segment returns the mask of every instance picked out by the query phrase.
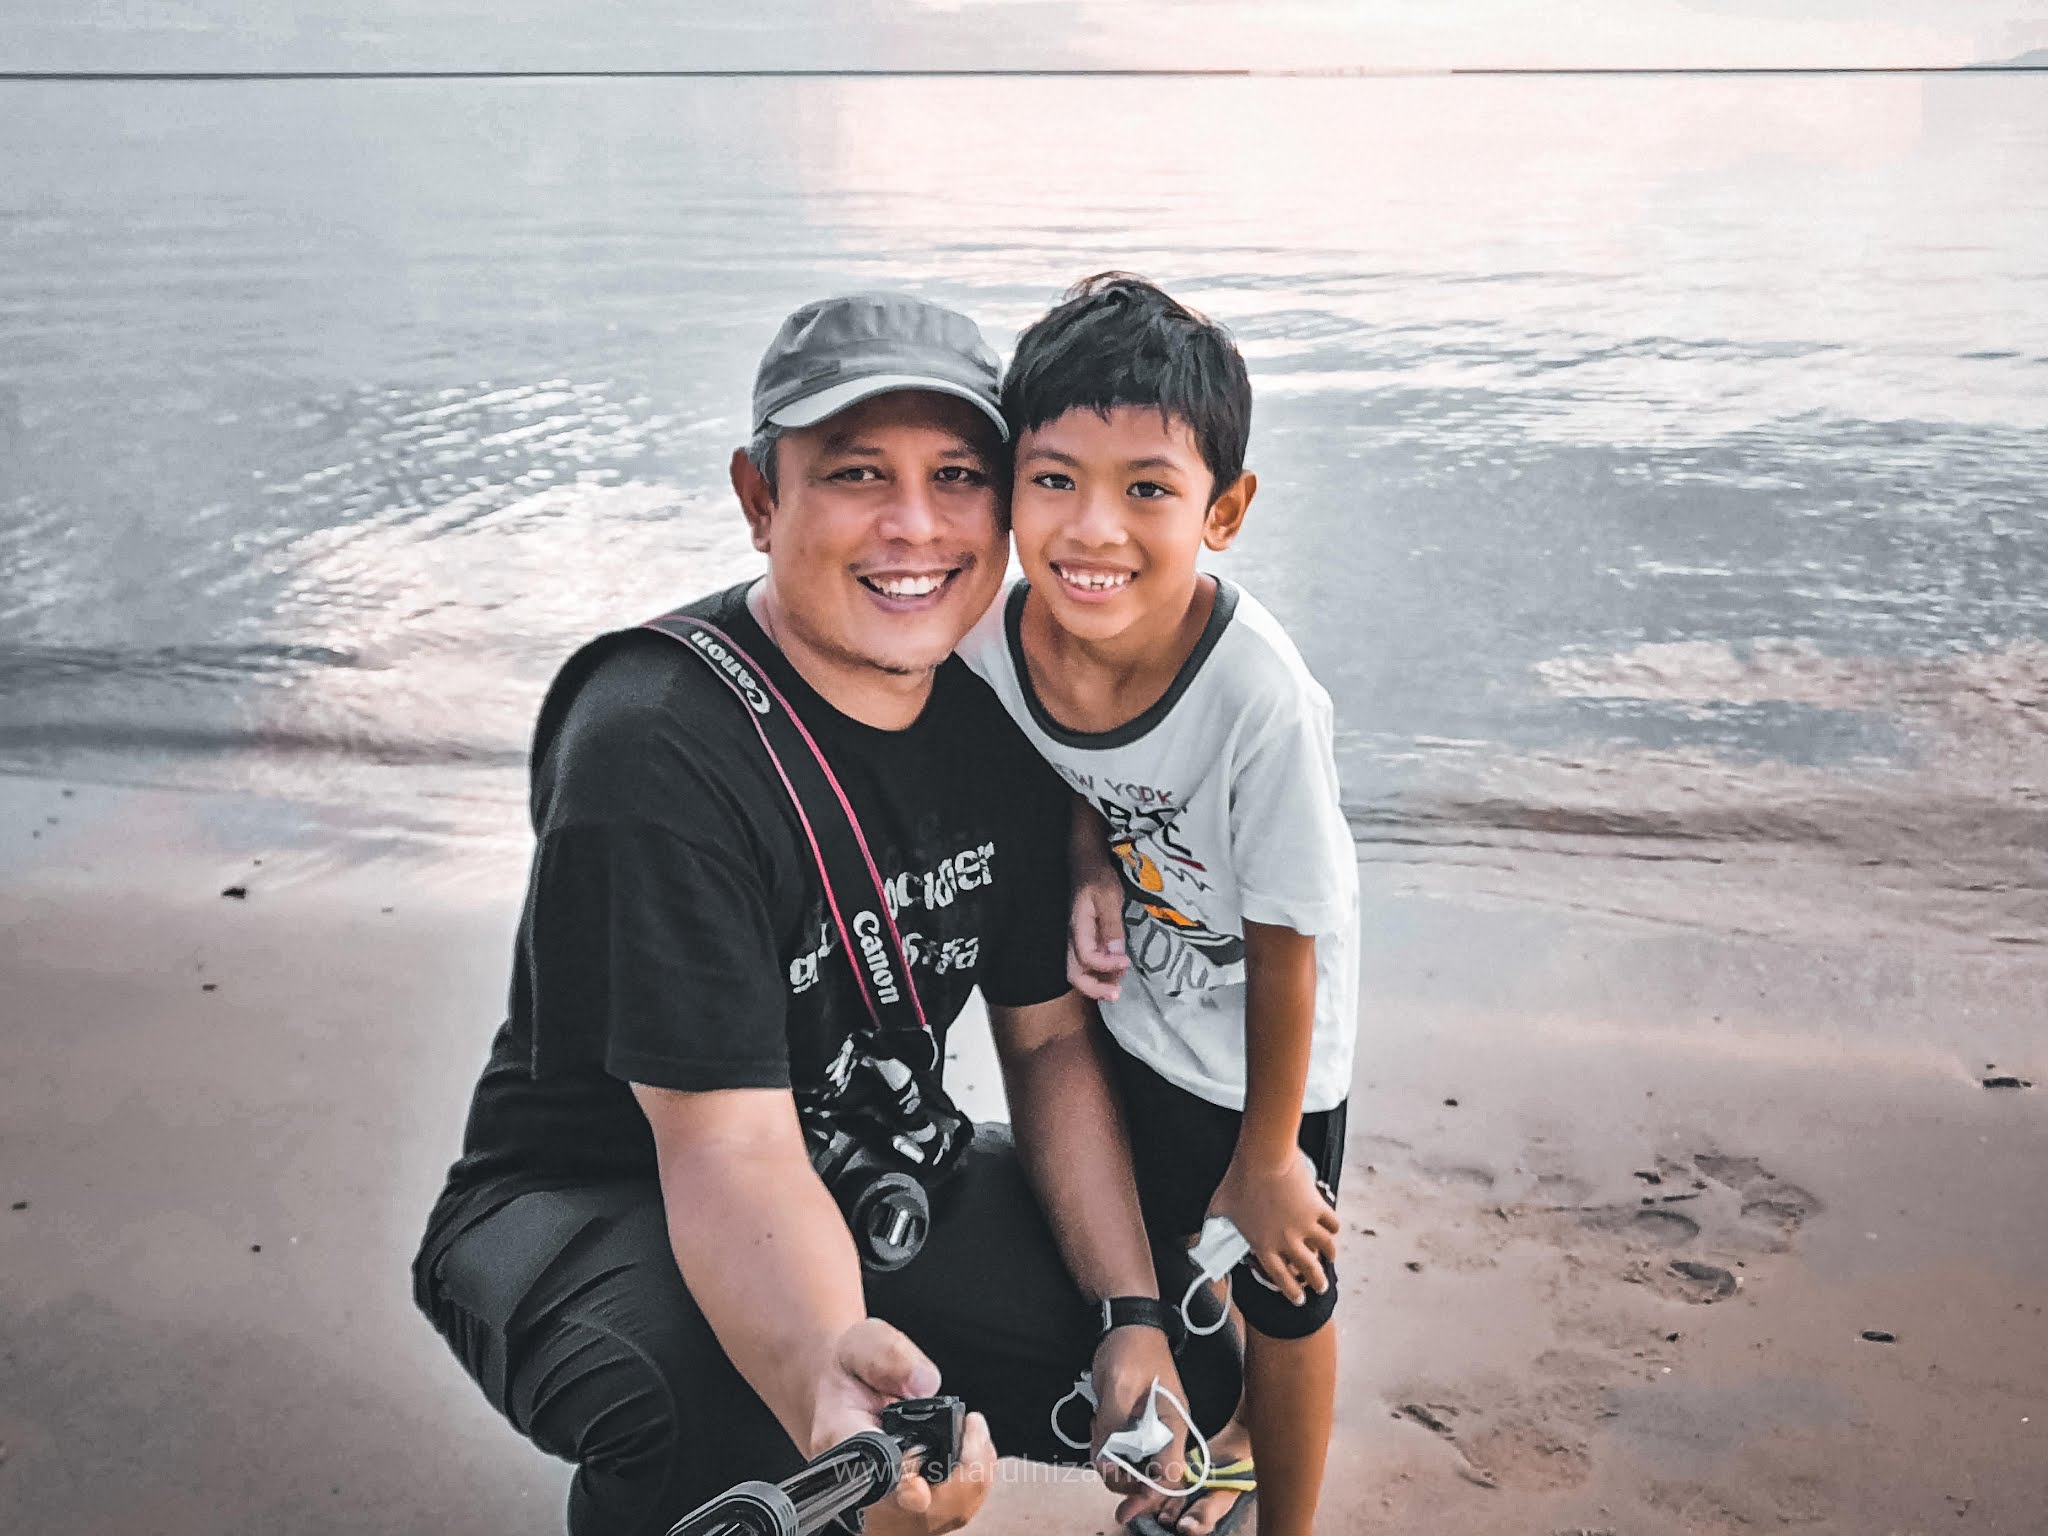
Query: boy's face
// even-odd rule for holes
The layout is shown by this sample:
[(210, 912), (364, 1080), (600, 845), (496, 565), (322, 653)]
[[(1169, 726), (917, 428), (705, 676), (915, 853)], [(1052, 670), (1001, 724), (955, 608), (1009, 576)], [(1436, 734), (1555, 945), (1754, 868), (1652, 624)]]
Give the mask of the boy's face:
[(1212, 477), (1189, 425), (1152, 407), (1118, 406), (1105, 415), (1077, 408), (1019, 437), (1011, 522), (1018, 556), (1033, 589), (1044, 596), (1055, 622), (1070, 635), (1097, 643), (1178, 626), (1195, 594), (1197, 551), (1225, 549), (1235, 537), (1256, 483), (1248, 473), (1211, 503)]

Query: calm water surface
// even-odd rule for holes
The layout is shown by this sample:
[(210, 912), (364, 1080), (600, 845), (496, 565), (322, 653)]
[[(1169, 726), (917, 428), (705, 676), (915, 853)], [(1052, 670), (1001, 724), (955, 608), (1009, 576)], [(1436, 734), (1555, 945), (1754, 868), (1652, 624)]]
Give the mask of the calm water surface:
[(576, 640), (755, 569), (723, 482), (758, 350), (788, 307), (849, 286), (905, 287), (971, 311), (1002, 346), (1076, 276), (1111, 265), (1147, 272), (1233, 326), (1254, 369), (1260, 499), (1230, 571), (1286, 621), (1337, 700), (1345, 788), (1366, 858), (1477, 867), (1497, 884), (1672, 918), (1752, 925), (1793, 867), (1841, 913), (2003, 946), (2048, 938), (2048, 78), (653, 82), (0, 85), (0, 770), (271, 791), (355, 808), (366, 826), (461, 838), (518, 839), (523, 748), (540, 687)]

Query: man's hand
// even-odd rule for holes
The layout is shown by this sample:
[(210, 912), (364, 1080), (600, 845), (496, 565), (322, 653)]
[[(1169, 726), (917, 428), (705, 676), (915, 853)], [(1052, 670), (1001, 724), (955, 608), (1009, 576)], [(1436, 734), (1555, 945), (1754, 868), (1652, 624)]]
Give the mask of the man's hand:
[(904, 1334), (886, 1322), (870, 1317), (855, 1323), (841, 1334), (818, 1378), (813, 1395), (814, 1408), (807, 1454), (814, 1456), (860, 1431), (879, 1429), (882, 1409), (897, 1400), (935, 1396), (941, 1384), (938, 1368)]
[[(941, 1377), (935, 1365), (900, 1331), (878, 1319), (866, 1318), (845, 1330), (818, 1381), (808, 1454), (814, 1456), (860, 1431), (880, 1428), (881, 1410), (896, 1400), (936, 1395)], [(963, 1527), (981, 1507), (994, 1477), (996, 1457), (983, 1416), (972, 1412), (966, 1419), (958, 1465), (947, 1481), (934, 1488), (907, 1464), (895, 1491), (867, 1511), (866, 1530), (873, 1536), (937, 1536)]]
[[(1091, 1436), (1093, 1454), (1106, 1486), (1124, 1496), (1114, 1516), (1118, 1525), (1126, 1525), (1141, 1513), (1156, 1513), (1169, 1502), (1168, 1496), (1147, 1487), (1118, 1468), (1099, 1461), (1107, 1436), (1126, 1428), (1145, 1411), (1155, 1381), (1183, 1405), (1187, 1399), (1165, 1335), (1157, 1329), (1133, 1325), (1113, 1329), (1098, 1346), (1093, 1363), (1093, 1379), (1099, 1401)], [(1186, 1481), (1186, 1422), (1171, 1404), (1164, 1404), (1161, 1418), (1175, 1438), (1144, 1470), (1156, 1481), (1173, 1488)]]
[(864, 1528), (868, 1536), (936, 1536), (963, 1528), (979, 1512), (997, 1473), (997, 1458), (984, 1417), (979, 1413), (969, 1413), (965, 1419), (959, 1460), (948, 1480), (934, 1487), (907, 1467), (894, 1494), (866, 1510)]
[(1336, 1257), (1337, 1214), (1323, 1196), (1308, 1158), (1296, 1148), (1277, 1167), (1249, 1164), (1240, 1147), (1209, 1206), (1208, 1214), (1229, 1216), (1246, 1239), (1261, 1271), (1294, 1306), (1304, 1303), (1307, 1289), (1322, 1293), (1330, 1285), (1323, 1263)]

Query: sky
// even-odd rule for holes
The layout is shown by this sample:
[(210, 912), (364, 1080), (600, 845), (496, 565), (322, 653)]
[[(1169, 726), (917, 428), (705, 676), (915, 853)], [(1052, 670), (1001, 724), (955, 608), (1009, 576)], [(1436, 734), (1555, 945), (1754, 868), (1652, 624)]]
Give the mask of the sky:
[(0, 70), (508, 68), (1057, 68), (1061, 67), (1438, 69), (1452, 67), (1818, 67), (1948, 65), (1999, 60), (2048, 45), (2048, 0), (744, 0), (194, 0), (7, 0), (0, 8)]

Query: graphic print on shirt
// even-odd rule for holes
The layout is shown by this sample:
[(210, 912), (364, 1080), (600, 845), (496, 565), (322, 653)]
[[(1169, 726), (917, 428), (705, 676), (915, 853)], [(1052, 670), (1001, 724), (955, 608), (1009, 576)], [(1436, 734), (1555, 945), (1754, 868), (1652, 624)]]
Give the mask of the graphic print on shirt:
[[(979, 961), (980, 937), (974, 933), (929, 933), (908, 928), (904, 914), (919, 906), (936, 917), (926, 928), (958, 927), (937, 917), (967, 893), (994, 886), (995, 843), (981, 842), (939, 860), (932, 869), (923, 872), (901, 871), (886, 877), (882, 882), (891, 918), (899, 921), (906, 960), (913, 969), (944, 975), (952, 971), (972, 971)], [(791, 995), (802, 994), (817, 984), (828, 958), (839, 949), (837, 934), (825, 914), (820, 897), (816, 944), (788, 964), (788, 984)]]
[(1110, 850), (1117, 859), (1125, 895), (1124, 913), (1127, 952), (1133, 966), (1169, 996), (1208, 988), (1218, 983), (1241, 979), (1245, 947), (1242, 937), (1212, 930), (1201, 915), (1202, 897), (1215, 889), (1204, 866), (1173, 832), (1183, 809), (1162, 799), (1138, 809), (1094, 793), (1090, 798), (1110, 826)]

